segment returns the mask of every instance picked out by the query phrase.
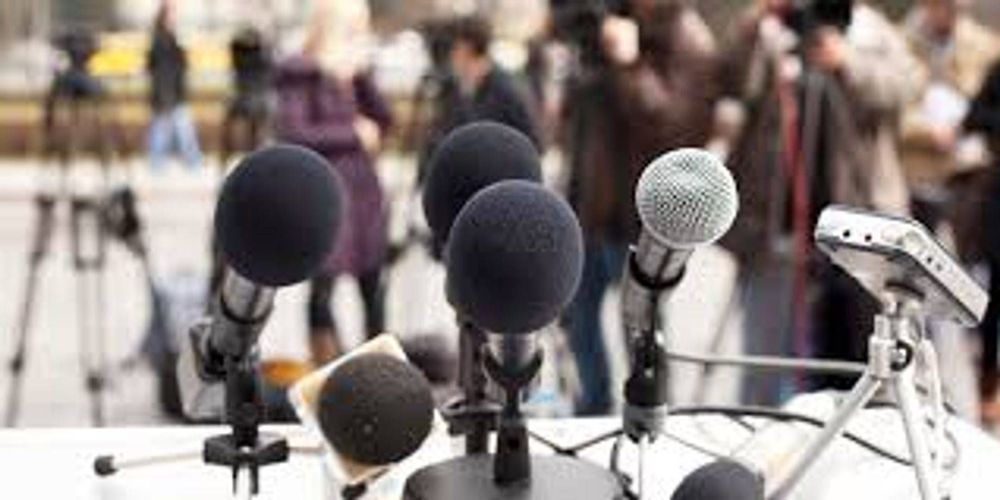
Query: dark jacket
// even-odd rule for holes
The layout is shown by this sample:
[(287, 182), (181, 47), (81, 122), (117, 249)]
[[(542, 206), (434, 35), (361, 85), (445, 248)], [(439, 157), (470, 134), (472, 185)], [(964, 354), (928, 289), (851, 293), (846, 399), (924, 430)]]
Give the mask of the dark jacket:
[(491, 120), (511, 126), (523, 133), (541, 150), (542, 146), (539, 125), (535, 111), (531, 107), (529, 98), (508, 72), (494, 66), (471, 97), (460, 101), (460, 109), (457, 114), (458, 124), (462, 124), (480, 120)]
[[(740, 208), (736, 222), (721, 242), (745, 265), (762, 264), (781, 255), (794, 224), (794, 213), (805, 208), (800, 201), (807, 197), (809, 228), (819, 210), (829, 203), (845, 204), (899, 214), (907, 214), (909, 198), (896, 150), (899, 117), (904, 106), (919, 90), (925, 77), (902, 37), (883, 16), (864, 4), (857, 4), (846, 38), (852, 50), (842, 73), (822, 77), (822, 91), (805, 92), (803, 83), (787, 85), (783, 100), (777, 76), (781, 64), (760, 42), (760, 15), (753, 9), (740, 20), (723, 61), (724, 93), (738, 99), (746, 110), (746, 123), (728, 161), (740, 193)], [(793, 150), (788, 143), (797, 137), (805, 166), (807, 188), (797, 204), (794, 199)], [(817, 113), (806, 113), (806, 103), (814, 103)], [(783, 117), (796, 125), (792, 135)], [(796, 112), (782, 111), (794, 107)]]
[(147, 55), (147, 71), (150, 77), (151, 90), (150, 95), (150, 103), (155, 112), (167, 111), (181, 104), (186, 100), (187, 92), (186, 83), (187, 61), (185, 52), (178, 42), (175, 35), (171, 31), (161, 29), (154, 33), (151, 47)]
[(308, 147), (325, 157), (337, 171), (344, 182), (348, 197), (347, 212), (342, 224), (335, 252), (329, 259), (326, 270), (330, 272), (345, 272), (356, 275), (373, 270), (382, 264), (386, 248), (386, 227), (387, 209), (372, 157), (366, 152), (355, 131), (354, 122), (357, 117), (363, 115), (375, 121), (385, 134), (391, 123), (391, 114), (388, 106), (375, 87), (370, 75), (360, 74), (348, 85), (340, 85), (323, 74), (314, 62), (301, 57), (294, 57), (280, 65), (277, 76), (278, 105), (275, 126), (278, 139)]
[(716, 52), (711, 34), (693, 9), (674, 3), (658, 4), (648, 15), (638, 18), (640, 34), (640, 56), (636, 63), (627, 67), (603, 67), (586, 71), (569, 82), (564, 108), (562, 136), (570, 164), (569, 198), (579, 217), (587, 242), (608, 240), (627, 243), (635, 238), (639, 226), (633, 200), (634, 187), (643, 168), (662, 153), (684, 146), (703, 146), (709, 138), (715, 93), (713, 81)]
[(973, 99), (963, 125), (967, 131), (984, 134), (993, 158), (992, 168), (977, 170), (955, 177), (950, 184), (955, 192), (952, 221), (955, 227), (956, 241), (960, 255), (967, 261), (976, 262), (985, 257), (994, 262), (1000, 262), (1000, 231), (996, 227), (996, 221), (1000, 219), (1000, 59), (993, 66), (977, 96)]

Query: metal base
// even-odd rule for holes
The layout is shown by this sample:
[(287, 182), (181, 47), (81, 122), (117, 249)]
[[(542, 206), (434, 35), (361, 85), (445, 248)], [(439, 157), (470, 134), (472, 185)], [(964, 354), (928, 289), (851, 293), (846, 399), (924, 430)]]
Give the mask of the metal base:
[(495, 482), (493, 473), (494, 455), (480, 454), (455, 459), (426, 467), (418, 471), (407, 480), (403, 498), (407, 500), (441, 500), (464, 499), (491, 500), (547, 500), (563, 498), (577, 500), (616, 500), (626, 498), (618, 478), (609, 471), (587, 461), (563, 456), (531, 456), (531, 477), (529, 481), (507, 485), (500, 485)]

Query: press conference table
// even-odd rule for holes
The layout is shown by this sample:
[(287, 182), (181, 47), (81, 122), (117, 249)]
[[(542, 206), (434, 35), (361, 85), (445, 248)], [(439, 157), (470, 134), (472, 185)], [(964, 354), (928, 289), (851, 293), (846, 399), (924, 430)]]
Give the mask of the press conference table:
[[(203, 464), (195, 457), (173, 463), (124, 470), (109, 478), (96, 477), (91, 466), (95, 456), (110, 453), (131, 456), (168, 452), (197, 453), (204, 438), (227, 430), (222, 426), (164, 427), (91, 429), (28, 429), (0, 431), (0, 494), (3, 498), (100, 499), (216, 499), (233, 497), (230, 473), (227, 469)], [(919, 499), (911, 470), (881, 458), (849, 441), (840, 440), (807, 475), (795, 498), (810, 499)], [(717, 416), (671, 417), (666, 428), (671, 437), (661, 438), (648, 449), (644, 478), (645, 498), (668, 499), (679, 482), (695, 468), (713, 459), (706, 451), (727, 452), (749, 438), (749, 431), (732, 420)], [(266, 430), (286, 435), (293, 447), (313, 448), (313, 452), (293, 455), (288, 463), (265, 467), (262, 472), (260, 499), (337, 499), (339, 489), (326, 471), (326, 462), (317, 451), (318, 439), (301, 426), (266, 426)], [(953, 499), (996, 499), (1000, 494), (1000, 442), (968, 424), (952, 420), (950, 427), (962, 451), (953, 483)], [(420, 467), (454, 455), (461, 447), (438, 426), (419, 452), (379, 479), (366, 499), (398, 498), (407, 475)], [(561, 446), (570, 446), (619, 427), (618, 418), (593, 418), (589, 419), (531, 420), (529, 428)], [(848, 428), (856, 434), (898, 454), (907, 456), (905, 440), (897, 415), (889, 409), (867, 410)], [(832, 399), (824, 394), (799, 397), (795, 409), (819, 416), (832, 407)], [(612, 443), (608, 441), (582, 452), (581, 457), (608, 466)], [(637, 447), (625, 445), (620, 466), (635, 477)], [(533, 441), (532, 448), (536, 453), (550, 453), (545, 446)], [(750, 419), (751, 424), (762, 425), (765, 421)], [(703, 448), (700, 452), (681, 441)]]

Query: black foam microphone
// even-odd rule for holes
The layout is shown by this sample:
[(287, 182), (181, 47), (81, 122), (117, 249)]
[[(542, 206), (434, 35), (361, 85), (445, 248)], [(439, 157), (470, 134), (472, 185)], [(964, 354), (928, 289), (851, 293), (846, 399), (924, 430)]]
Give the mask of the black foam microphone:
[(409, 363), (387, 354), (373, 353), (360, 355), (346, 361), (330, 374), (320, 392), (317, 418), (320, 428), (326, 439), (337, 452), (359, 464), (373, 466), (386, 465), (400, 461), (415, 452), (430, 433), (433, 421), (434, 404), (430, 385), (423, 373)]
[(760, 500), (772, 497), (781, 477), (804, 443), (810, 439), (809, 430), (790, 422), (775, 422), (761, 428), (729, 456), (702, 466), (687, 476), (673, 493), (672, 500)]
[(599, 499), (619, 498), (622, 489), (613, 475), (591, 464), (563, 456), (530, 456), (526, 428), (520, 409), (521, 391), (537, 373), (542, 358), (531, 333), (552, 322), (573, 297), (582, 274), (583, 246), (580, 224), (566, 202), (537, 183), (520, 180), (507, 180), (481, 190), (470, 199), (454, 221), (445, 254), (448, 298), (457, 311), (490, 335), (485, 364), (489, 376), (503, 389), (506, 396), (498, 427), (495, 456), (480, 452), (421, 469), (406, 482), (405, 499), (496, 498), (548, 499), (553, 498)]
[(433, 235), (434, 253), (439, 255), (448, 238), (453, 221), (469, 199), (480, 190), (499, 181), (511, 179), (520, 179), (541, 182), (541, 166), (537, 150), (524, 134), (506, 125), (490, 121), (477, 121), (458, 128), (449, 133), (437, 147), (431, 157), (422, 200), (424, 211)]
[(319, 155), (305, 148), (289, 145), (279, 145), (257, 151), (244, 158), (223, 184), (216, 208), (214, 225), (216, 238), (228, 268), (217, 298), (212, 317), (192, 328), (190, 344), (183, 347), (179, 361), (178, 376), (185, 412), (189, 417), (199, 419), (216, 418), (221, 414), (223, 402), (221, 382), (225, 377), (227, 359), (241, 359), (250, 355), (270, 312), (276, 288), (302, 281), (315, 273), (333, 249), (343, 209), (342, 185), (331, 166)]
[[(540, 160), (536, 149), (525, 135), (509, 126), (489, 121), (478, 121), (459, 127), (448, 134), (435, 150), (429, 163), (429, 172), (424, 186), (422, 202), (428, 223), (432, 231), (431, 254), (438, 259), (443, 252), (454, 220), (470, 198), (484, 188), (504, 180), (517, 179), (540, 182), (541, 178)], [(483, 369), (482, 348), (486, 341), (486, 334), (459, 312), (457, 319), (460, 331), (458, 380), (463, 392), (444, 406), (442, 412), (449, 424), (449, 431), (453, 434), (465, 436), (467, 454), (483, 453), (487, 450), (490, 431), (494, 429), (498, 407), (488, 396), (486, 390), (487, 380)]]
[(572, 210), (566, 202), (539, 184), (520, 180), (507, 180), (484, 189), (473, 197), (461, 211), (452, 229), (446, 254), (447, 276), (447, 294), (454, 307), (480, 327), (491, 332), (516, 335), (531, 333), (553, 321), (572, 298), (578, 286), (582, 269), (583, 244), (580, 226)]
[(764, 500), (764, 488), (762, 479), (748, 467), (738, 462), (732, 460), (722, 459), (703, 466), (697, 469), (685, 478), (671, 496), (671, 500)]

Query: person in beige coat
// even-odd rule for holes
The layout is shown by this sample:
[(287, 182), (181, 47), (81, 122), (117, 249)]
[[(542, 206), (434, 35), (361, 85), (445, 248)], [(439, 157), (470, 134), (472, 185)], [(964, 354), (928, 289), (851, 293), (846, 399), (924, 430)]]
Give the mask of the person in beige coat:
[[(739, 260), (746, 351), (757, 354), (790, 353), (848, 358), (863, 356), (865, 337), (870, 330), (871, 306), (847, 277), (820, 263), (811, 245), (811, 231), (820, 210), (829, 203), (839, 203), (906, 215), (910, 200), (896, 148), (903, 106), (919, 93), (924, 77), (904, 38), (882, 14), (863, 2), (855, 2), (848, 26), (823, 26), (804, 35), (787, 27), (792, 0), (759, 0), (744, 16), (732, 33), (720, 75), (727, 96), (742, 107), (744, 120), (727, 161), (740, 189), (741, 207), (736, 223), (722, 242)], [(744, 401), (754, 403), (775, 403), (785, 392), (772, 374), (754, 374), (745, 382)], [(734, 130), (729, 124), (721, 124), (721, 129)], [(827, 330), (833, 317), (837, 327)]]
[(991, 64), (1000, 57), (1000, 37), (988, 28), (976, 22), (966, 10), (965, 0), (919, 0), (904, 23), (904, 29), (912, 49), (930, 75), (930, 81), (924, 92), (907, 107), (903, 129), (902, 156), (908, 177), (913, 184), (936, 184), (965, 168), (981, 166), (985, 163), (982, 153), (986, 150), (969, 137), (962, 137), (961, 124), (971, 99), (980, 89)]

